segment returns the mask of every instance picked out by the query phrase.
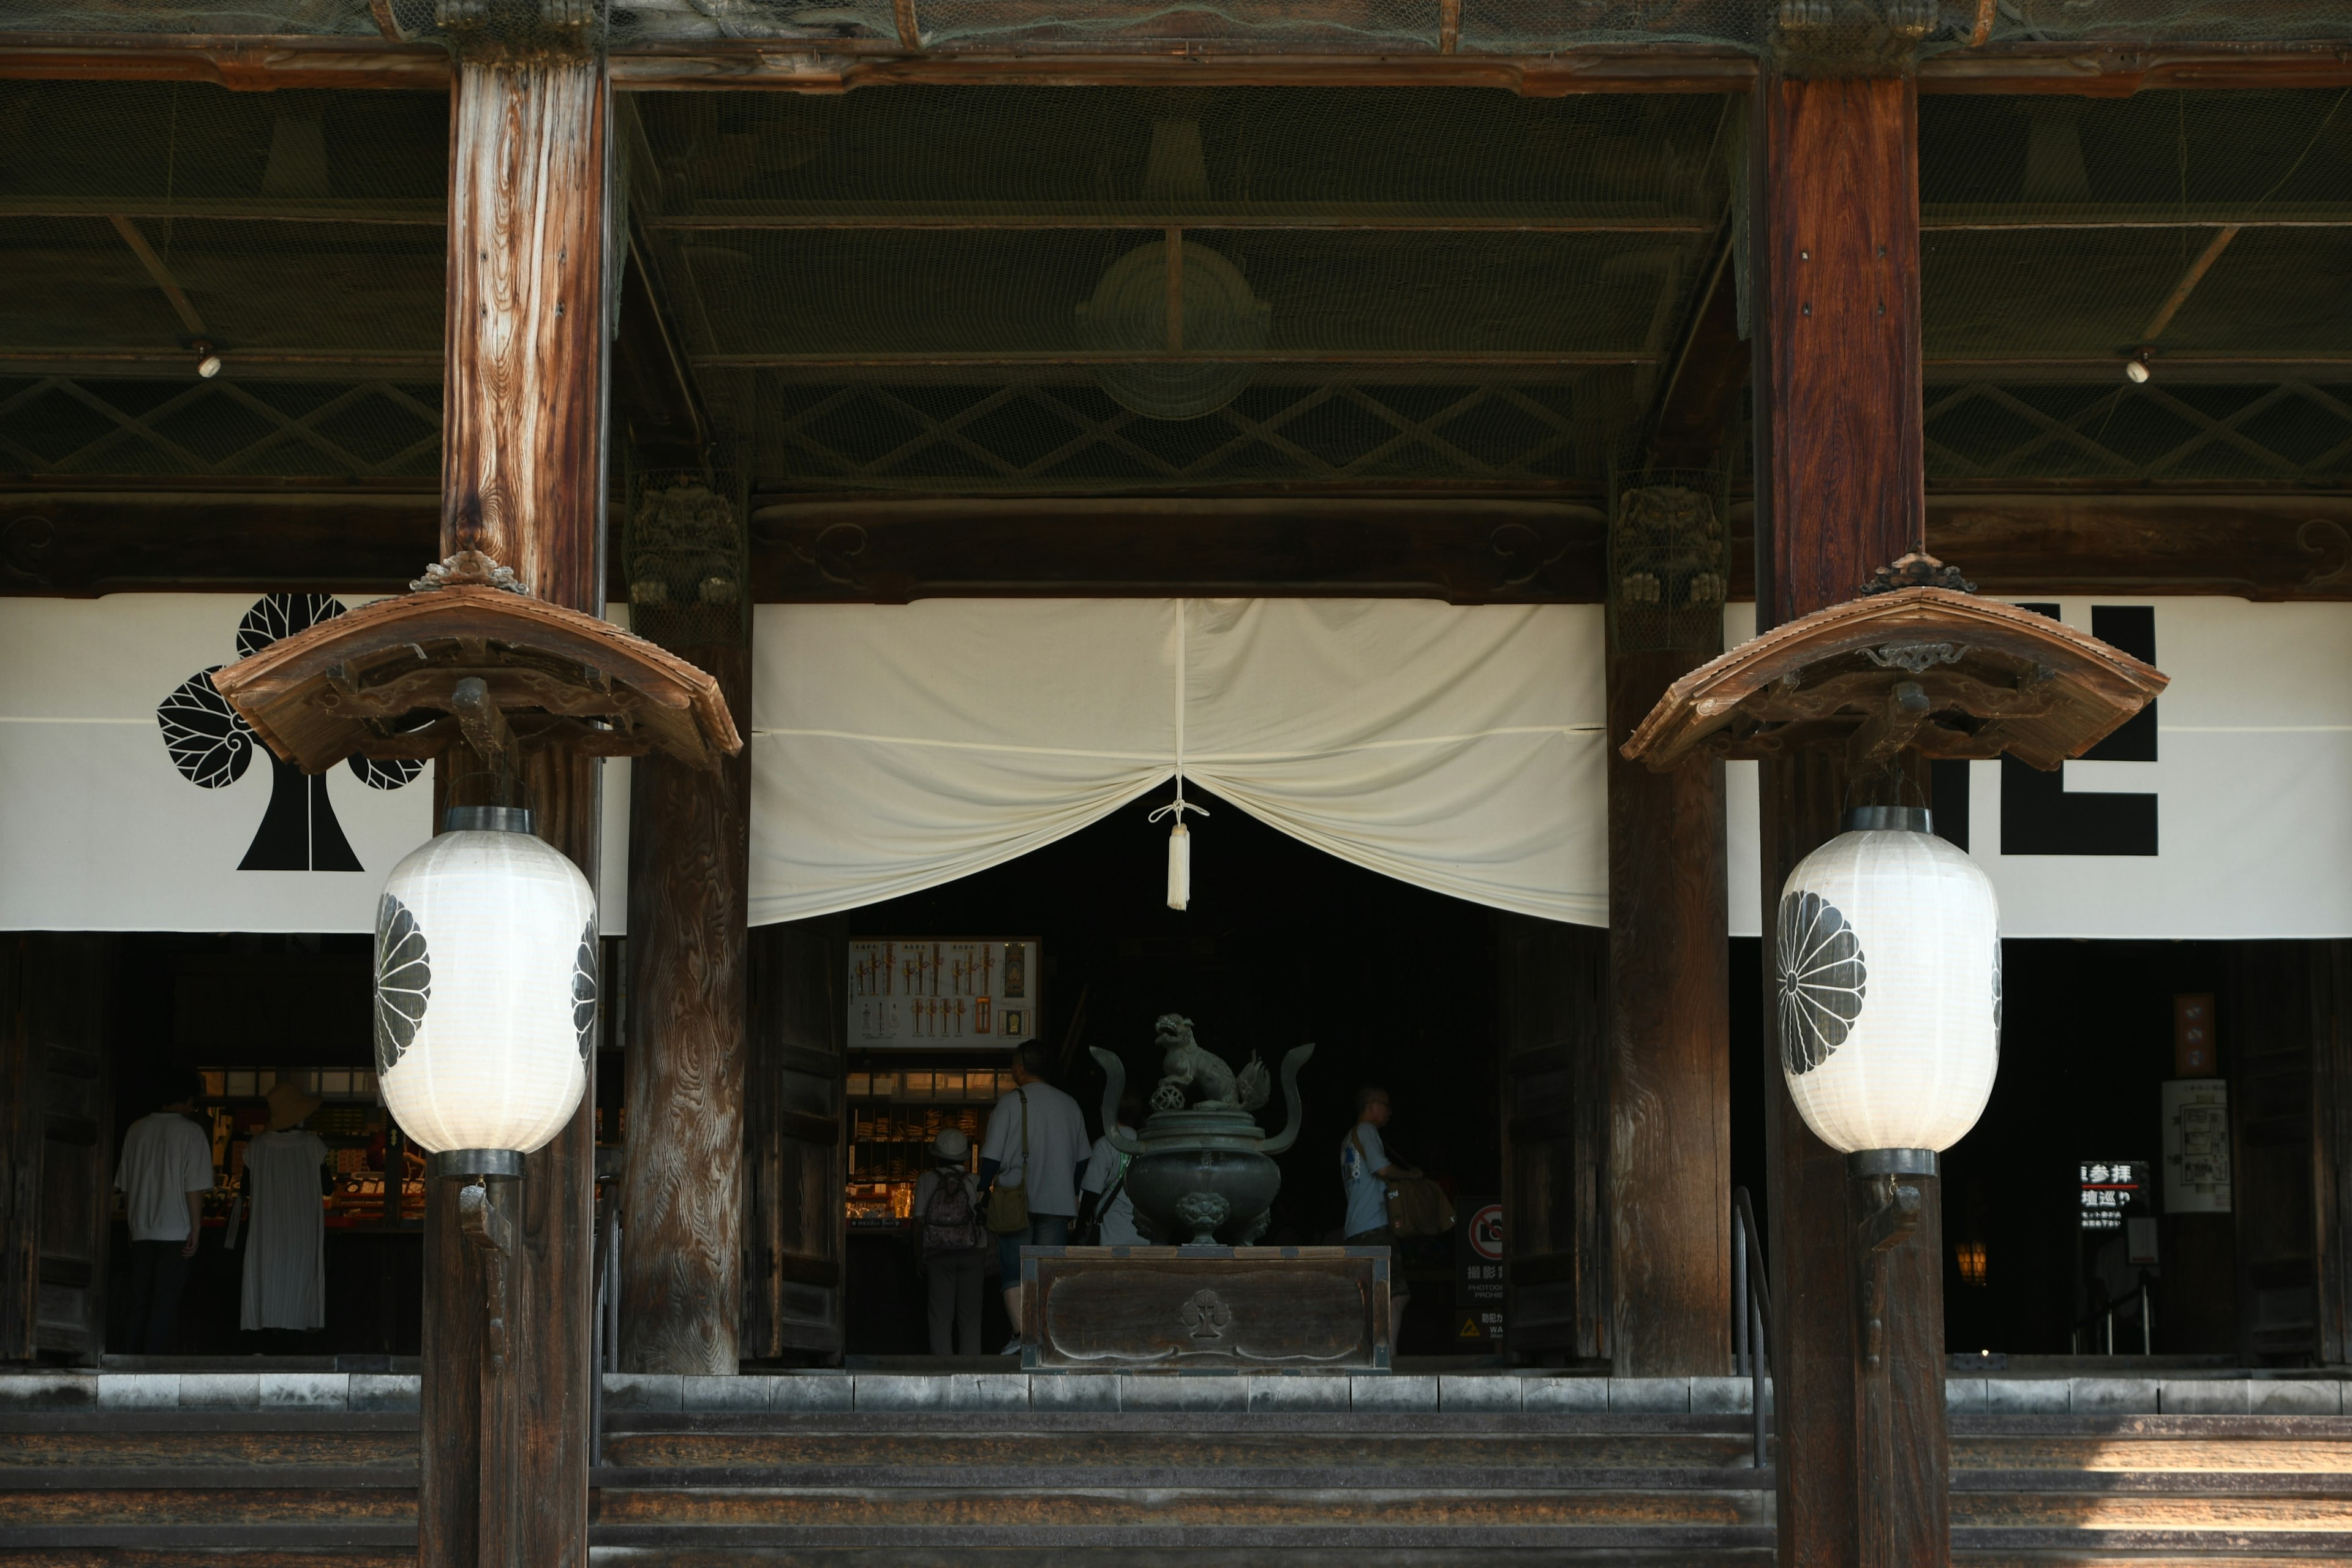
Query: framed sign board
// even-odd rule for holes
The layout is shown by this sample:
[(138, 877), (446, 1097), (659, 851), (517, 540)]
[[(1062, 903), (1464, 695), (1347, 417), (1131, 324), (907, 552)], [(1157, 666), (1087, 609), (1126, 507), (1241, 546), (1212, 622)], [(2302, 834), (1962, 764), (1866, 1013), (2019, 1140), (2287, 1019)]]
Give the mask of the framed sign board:
[(2162, 1085), (2164, 1191), (2166, 1211), (2173, 1213), (2231, 1213), (2232, 1205), (2228, 1085), (2218, 1077), (2168, 1080)]
[(1041, 946), (1035, 938), (908, 938), (856, 939), (849, 942), (846, 986), (848, 1038), (853, 1047), (937, 1049), (1011, 1047), (1037, 1037), (1042, 1026)]

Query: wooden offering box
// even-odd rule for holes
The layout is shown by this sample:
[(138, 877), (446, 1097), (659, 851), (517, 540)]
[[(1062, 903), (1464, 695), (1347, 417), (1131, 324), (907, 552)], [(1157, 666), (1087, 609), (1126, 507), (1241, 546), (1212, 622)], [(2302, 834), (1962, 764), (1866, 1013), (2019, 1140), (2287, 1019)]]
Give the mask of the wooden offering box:
[(1026, 1370), (1081, 1372), (1384, 1372), (1389, 1370), (1391, 1252), (1388, 1247), (1072, 1247), (1022, 1249), (1023, 1364)]

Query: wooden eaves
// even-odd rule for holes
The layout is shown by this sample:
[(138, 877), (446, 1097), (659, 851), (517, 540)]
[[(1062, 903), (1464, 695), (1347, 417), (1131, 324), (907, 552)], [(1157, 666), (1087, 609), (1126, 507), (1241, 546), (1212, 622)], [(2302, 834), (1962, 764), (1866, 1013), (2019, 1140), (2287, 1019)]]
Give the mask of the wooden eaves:
[(501, 736), (500, 748), (557, 747), (585, 756), (637, 756), (657, 752), (698, 769), (712, 770), (743, 746), (717, 680), (704, 670), (601, 619), (496, 584), (497, 568), (466, 552), (405, 595), (377, 601), (291, 636), (215, 673), (217, 689), (278, 756), (316, 774), (355, 754), (381, 760), (434, 758), (488, 724)]
[(1695, 756), (1741, 759), (1783, 756), (1802, 749), (1843, 746), (1856, 770), (1884, 765), (1907, 748), (1932, 759), (2015, 757), (2045, 772), (2086, 751), (2154, 700), (2169, 680), (2153, 667), (2046, 616), (1944, 586), (1909, 586), (1870, 595), (1822, 609), (1748, 640), (1675, 682), (1622, 749), (1623, 756), (1662, 772)]

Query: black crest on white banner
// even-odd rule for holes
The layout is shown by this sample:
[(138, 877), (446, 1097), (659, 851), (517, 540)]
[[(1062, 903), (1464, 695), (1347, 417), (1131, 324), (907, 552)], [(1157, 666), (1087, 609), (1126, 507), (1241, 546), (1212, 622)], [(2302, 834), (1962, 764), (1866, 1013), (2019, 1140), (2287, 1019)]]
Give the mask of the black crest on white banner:
[(1782, 1067), (1791, 1076), (1803, 1074), (1821, 1065), (1843, 1043), (1862, 1011), (1866, 989), (1866, 965), (1859, 939), (1839, 910), (1811, 891), (1801, 891), (1785, 896), (1779, 906), (1776, 939), (1779, 1035)]
[[(270, 803), (238, 869), (357, 871), (362, 869), (334, 815), (323, 776), (306, 776), (293, 764), (268, 756), (274, 774)], [(173, 765), (192, 783), (207, 789), (222, 788), (242, 778), (258, 747), (250, 729), (213, 684), (216, 664), (184, 679), (159, 706), (156, 715)], [(244, 616), (234, 637), (240, 658), (260, 651), (277, 640), (346, 613), (344, 605), (329, 595), (274, 594), (257, 601)], [(421, 773), (423, 763), (406, 760), (382, 762), (353, 756), (348, 763), (355, 776), (375, 790), (399, 789)]]
[(430, 956), (424, 931), (412, 912), (397, 897), (388, 892), (382, 896), (375, 958), (374, 1044), (378, 1074), (390, 1072), (412, 1043), (427, 1010), (431, 985)]

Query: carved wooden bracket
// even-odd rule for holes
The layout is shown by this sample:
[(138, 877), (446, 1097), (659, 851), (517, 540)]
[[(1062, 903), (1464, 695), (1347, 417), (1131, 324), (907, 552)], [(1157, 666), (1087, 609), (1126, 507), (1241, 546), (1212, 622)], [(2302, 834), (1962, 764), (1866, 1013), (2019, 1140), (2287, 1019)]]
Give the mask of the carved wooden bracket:
[(491, 764), (551, 746), (590, 756), (634, 756), (656, 752), (707, 771), (743, 745), (716, 679), (698, 668), (595, 616), (545, 603), (519, 590), (511, 573), (471, 551), (431, 568), (409, 594), (370, 604), (276, 643), (215, 673), (217, 689), (276, 754), (311, 773), (323, 773), (353, 754), (382, 760), (430, 758), (469, 740)]
[[(2168, 685), (2168, 677), (2136, 658), (2047, 616), (1944, 586), (1874, 586), (1861, 597), (1801, 617), (1736, 647), (1674, 683), (1622, 748), (1622, 754), (1662, 772), (1696, 754), (1726, 759), (1772, 757), (1808, 748), (1843, 746), (1857, 770), (1883, 765), (1906, 749), (1937, 759), (2016, 757), (2045, 772), (2088, 749), (2145, 707)], [(1941, 580), (1942, 563), (1913, 555), (1880, 574), (1882, 581)]]

